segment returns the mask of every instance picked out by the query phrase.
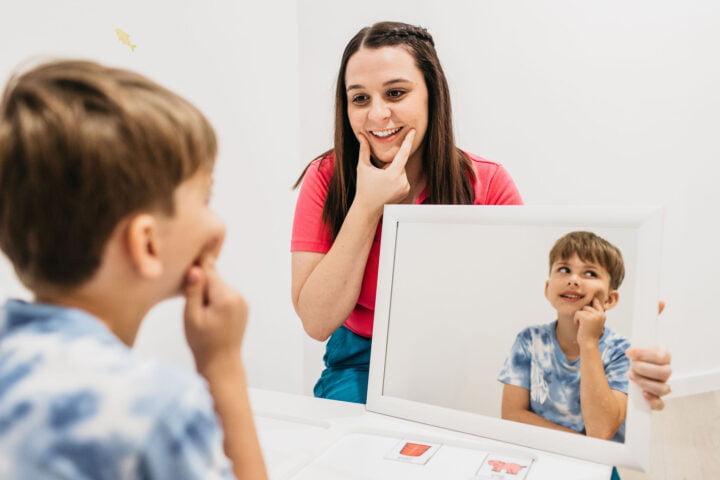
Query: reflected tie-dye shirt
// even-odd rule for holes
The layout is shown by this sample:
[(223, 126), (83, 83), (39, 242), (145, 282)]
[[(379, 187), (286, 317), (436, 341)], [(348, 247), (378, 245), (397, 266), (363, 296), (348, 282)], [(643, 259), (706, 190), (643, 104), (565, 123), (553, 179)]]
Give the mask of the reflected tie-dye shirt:
[(0, 478), (18, 480), (67, 479), (144, 479), (232, 479), (231, 465), (222, 450), (222, 435), (205, 382), (193, 373), (162, 365), (135, 355), (97, 319), (80, 310), (9, 300), (0, 312)]
[[(530, 391), (530, 407), (533, 412), (555, 423), (585, 434), (585, 428), (581, 410), (580, 395), (580, 359), (570, 363), (556, 340), (555, 329), (557, 322), (529, 327), (519, 332), (497, 380), (503, 383), (519, 386)], [(606, 327), (599, 341), (599, 348), (607, 380), (611, 389), (627, 393), (629, 361), (625, 354), (625, 350), (630, 347), (630, 341)], [(624, 422), (611, 440), (623, 443), (625, 426)]]

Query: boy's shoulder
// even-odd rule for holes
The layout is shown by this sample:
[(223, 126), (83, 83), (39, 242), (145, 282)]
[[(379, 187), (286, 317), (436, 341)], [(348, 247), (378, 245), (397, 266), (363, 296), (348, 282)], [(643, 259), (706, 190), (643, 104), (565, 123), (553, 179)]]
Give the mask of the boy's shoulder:
[(624, 356), (624, 351), (631, 347), (630, 339), (616, 332), (609, 327), (606, 326), (600, 339), (599, 342), (601, 350), (612, 350), (620, 352)]
[[(13, 386), (22, 386), (24, 382), (50, 380), (42, 375), (59, 375), (68, 388), (85, 386), (89, 389), (114, 391), (122, 389), (124, 383), (131, 383), (144, 389), (164, 392), (171, 396), (179, 389), (204, 381), (193, 373), (136, 354), (119, 340), (102, 322), (84, 311), (52, 305), (10, 300), (0, 309), (0, 339), (4, 347), (1, 352), (0, 369), (15, 372)], [(162, 377), (163, 382), (152, 381)]]
[(532, 325), (524, 328), (517, 334), (517, 337), (529, 341), (535, 339), (540, 340), (544, 343), (549, 344), (552, 342), (556, 321), (554, 321), (549, 323)]
[(0, 355), (0, 376), (3, 385), (0, 400), (0, 415), (11, 414), (7, 427), (0, 430), (0, 449), (17, 459), (11, 463), (17, 468), (35, 468), (20, 465), (36, 465), (41, 461), (55, 465), (69, 464), (78, 473), (95, 467), (87, 464), (90, 458), (103, 459), (109, 469), (139, 462), (149, 448), (179, 441), (188, 427), (204, 428), (212, 443), (221, 435), (204, 382), (194, 373), (140, 357), (123, 344), (97, 319), (79, 310), (9, 301), (0, 314), (0, 341), (4, 345)]

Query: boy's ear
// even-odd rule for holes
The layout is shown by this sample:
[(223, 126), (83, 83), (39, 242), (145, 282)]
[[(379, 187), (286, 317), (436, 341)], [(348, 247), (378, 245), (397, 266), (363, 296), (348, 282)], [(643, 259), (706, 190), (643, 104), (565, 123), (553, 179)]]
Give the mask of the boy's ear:
[(545, 284), (544, 290), (544, 294), (547, 299), (547, 295), (549, 284), (549, 280), (547, 280)]
[(158, 278), (163, 272), (163, 264), (160, 258), (159, 251), (160, 247), (159, 226), (155, 217), (149, 214), (142, 213), (134, 216), (129, 221), (126, 232), (126, 237), (129, 256), (134, 269), (142, 276), (148, 278)]
[(608, 310), (615, 307), (617, 304), (619, 300), (619, 292), (616, 290), (610, 290), (607, 298), (603, 305), (604, 310)]

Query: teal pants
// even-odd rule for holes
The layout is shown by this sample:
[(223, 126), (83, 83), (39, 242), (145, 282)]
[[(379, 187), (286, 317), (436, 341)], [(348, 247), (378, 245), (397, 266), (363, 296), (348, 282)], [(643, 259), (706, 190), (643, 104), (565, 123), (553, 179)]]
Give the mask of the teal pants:
[(325, 368), (314, 388), (314, 395), (317, 397), (357, 403), (366, 403), (370, 355), (371, 339), (357, 335), (342, 325), (338, 330), (332, 334), (326, 345), (326, 352), (323, 358)]

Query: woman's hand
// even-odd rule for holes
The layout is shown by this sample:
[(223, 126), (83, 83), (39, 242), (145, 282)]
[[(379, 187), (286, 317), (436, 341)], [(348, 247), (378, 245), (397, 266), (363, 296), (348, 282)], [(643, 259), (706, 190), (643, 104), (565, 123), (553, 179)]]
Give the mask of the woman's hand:
[(630, 358), (631, 362), (630, 371), (628, 374), (629, 379), (642, 388), (644, 398), (653, 410), (662, 410), (664, 407), (664, 402), (661, 397), (670, 393), (671, 389), (667, 382), (672, 372), (670, 364), (671, 356), (667, 350), (657, 345), (656, 347), (651, 349), (635, 348), (631, 348), (626, 351), (626, 355)]
[[(663, 410), (664, 402), (661, 397), (670, 393), (671, 389), (667, 382), (672, 373), (670, 352), (659, 346), (653, 348), (630, 348), (625, 353), (631, 361), (630, 370), (628, 374), (629, 379), (642, 388), (644, 398), (653, 410)], [(659, 305), (659, 314), (664, 310), (665, 304), (661, 301)]]
[(292, 293), (293, 304), (306, 332), (315, 340), (324, 341), (346, 321), (358, 302), (368, 260), (384, 205), (405, 199), (411, 190), (405, 170), (416, 131), (412, 130), (405, 137), (399, 150), (392, 161), (381, 168), (372, 165), (370, 147), (366, 138), (359, 134), (360, 149), (357, 170), (357, 181), (355, 197), (330, 250), (326, 253), (299, 251), (292, 253)]
[(364, 135), (358, 135), (360, 147), (357, 171), (357, 181), (355, 202), (371, 211), (381, 214), (384, 204), (398, 203), (405, 199), (410, 191), (410, 187), (405, 170), (405, 166), (410, 156), (413, 140), (415, 136), (415, 130), (410, 130), (405, 137), (399, 150), (392, 161), (380, 168), (373, 165), (370, 158), (371, 150), (368, 142)]

